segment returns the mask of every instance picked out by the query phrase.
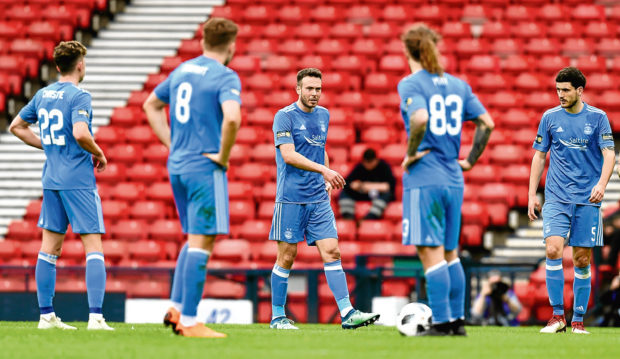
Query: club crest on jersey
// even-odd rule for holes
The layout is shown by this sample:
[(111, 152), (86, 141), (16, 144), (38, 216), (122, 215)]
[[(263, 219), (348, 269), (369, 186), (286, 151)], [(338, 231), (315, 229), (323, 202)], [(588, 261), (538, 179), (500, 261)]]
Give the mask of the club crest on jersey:
[(591, 135), (593, 132), (593, 130), (590, 124), (588, 123), (587, 122), (584, 128), (584, 134), (587, 135)]
[(289, 228), (288, 227), (284, 233), (285, 238), (289, 240), (292, 239), (293, 235), (292, 230)]
[(536, 138), (535, 142), (539, 144), (542, 143), (542, 139), (543, 139), (541, 135), (537, 135)]

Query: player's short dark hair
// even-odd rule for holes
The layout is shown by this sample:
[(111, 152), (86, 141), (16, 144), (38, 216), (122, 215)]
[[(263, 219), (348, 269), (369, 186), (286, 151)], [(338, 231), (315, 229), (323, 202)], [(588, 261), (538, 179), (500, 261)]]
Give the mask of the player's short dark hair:
[(586, 79), (582, 72), (578, 68), (574, 67), (566, 67), (559, 71), (555, 79), (556, 83), (561, 82), (570, 82), (572, 86), (576, 89), (580, 87), (585, 88), (586, 83)]
[(232, 21), (224, 18), (214, 17), (206, 21), (203, 26), (203, 36), (204, 44), (208, 50), (219, 50), (235, 41), (238, 31), (238, 26)]
[(369, 148), (364, 151), (362, 156), (363, 160), (367, 162), (375, 160), (377, 157), (376, 152), (373, 148)]
[(54, 61), (56, 65), (59, 69), (61, 74), (66, 74), (72, 72), (75, 68), (80, 59), (86, 55), (87, 51), (86, 47), (77, 41), (62, 41), (54, 48), (53, 57)]
[(320, 70), (316, 68), (304, 68), (297, 73), (297, 84), (300, 85), (303, 78), (308, 77), (315, 77), (321, 79), (322, 79), (322, 74)]

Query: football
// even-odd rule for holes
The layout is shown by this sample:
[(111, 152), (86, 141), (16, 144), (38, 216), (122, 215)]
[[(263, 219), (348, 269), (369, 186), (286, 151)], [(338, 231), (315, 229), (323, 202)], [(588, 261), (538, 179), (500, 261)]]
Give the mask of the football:
[(401, 335), (408, 336), (417, 336), (428, 330), (431, 326), (432, 312), (430, 308), (426, 305), (421, 303), (409, 303), (402, 308), (397, 318), (397, 328)]

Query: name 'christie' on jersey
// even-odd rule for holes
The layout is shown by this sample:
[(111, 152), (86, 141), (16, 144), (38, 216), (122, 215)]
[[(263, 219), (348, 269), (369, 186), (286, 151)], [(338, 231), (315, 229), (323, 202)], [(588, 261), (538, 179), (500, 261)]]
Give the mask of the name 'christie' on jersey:
[(276, 112), (274, 119), (273, 130), (276, 149), (277, 183), (276, 202), (287, 203), (315, 203), (329, 200), (323, 176), (319, 173), (300, 169), (285, 163), (278, 146), (291, 143), (295, 145), (295, 151), (312, 161), (325, 165), (325, 145), (327, 136), (329, 120), (329, 113), (327, 109), (317, 105), (312, 113), (308, 113), (303, 111), (294, 103)]
[(69, 82), (56, 82), (38, 91), (28, 104), (20, 111), (19, 116), (25, 121), (31, 123), (39, 122), (40, 136), (46, 159), (42, 173), (42, 184), (44, 189), (57, 190), (90, 189), (96, 189), (92, 155), (81, 147), (76, 141), (73, 135), (73, 125), (78, 122), (86, 122), (92, 135), (91, 121), (92, 122), (91, 94)]
[(215, 169), (216, 164), (204, 157), (202, 153), (218, 153), (220, 149), (221, 133), (221, 127), (223, 119), (221, 104), (228, 100), (234, 100), (240, 103), (241, 85), (238, 75), (232, 70), (215, 60), (204, 56), (200, 56), (183, 63), (170, 74), (167, 79), (157, 86), (154, 91), (157, 97), (162, 101), (170, 104), (171, 147), (167, 165), (170, 174), (179, 174), (201, 172)]
[(418, 152), (430, 150), (428, 154), (409, 167), (409, 173), (405, 172), (403, 176), (403, 188), (414, 188), (434, 185), (445, 186), (455, 186), (462, 187), (464, 183), (463, 179), (462, 170), (458, 162), (461, 139), (462, 122), (476, 118), (485, 113), (485, 109), (466, 82), (446, 73), (442, 76), (432, 74), (425, 70), (421, 70), (402, 79), (397, 86), (401, 101), (400, 109), (408, 136), (410, 134), (409, 119), (417, 110), (424, 109), (428, 110), (429, 118), (423, 139), (418, 148)]
[(609, 121), (605, 112), (599, 109), (584, 103), (583, 110), (576, 114), (569, 113), (560, 106), (550, 109), (543, 114), (533, 146), (537, 151), (546, 152), (551, 149), (549, 167), (545, 187), (545, 202), (551, 201), (576, 204), (600, 206), (600, 203), (589, 203), (592, 188), (596, 185), (600, 178), (603, 161), (601, 149), (614, 146), (613, 136)]

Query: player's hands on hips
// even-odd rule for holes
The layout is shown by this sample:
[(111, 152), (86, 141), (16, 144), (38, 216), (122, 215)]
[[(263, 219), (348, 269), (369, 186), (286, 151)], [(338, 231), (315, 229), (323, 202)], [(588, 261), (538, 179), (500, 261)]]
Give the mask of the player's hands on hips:
[(94, 166), (97, 170), (97, 172), (102, 172), (106, 169), (107, 165), (107, 160), (104, 154), (103, 153), (100, 155), (93, 155), (94, 162)]
[(535, 210), (541, 211), (541, 205), (539, 200), (537, 196), (535, 195), (529, 195), (528, 200), (528, 216), (531, 221), (532, 221), (538, 218), (537, 214), (536, 216)]
[(590, 195), (589, 201), (592, 203), (599, 203), (602, 201), (605, 191), (605, 187), (599, 184), (598, 184), (593, 187), (593, 188), (591, 192), (591, 197)]
[(408, 167), (412, 164), (420, 159), (430, 152), (430, 150), (423, 150), (425, 151), (416, 152), (416, 153), (412, 158), (408, 155), (406, 155), (401, 165), (401, 166), (408, 174)]
[(227, 159), (227, 161), (223, 161), (220, 153), (210, 154), (212, 153), (203, 153), (203, 157), (204, 156), (217, 164), (227, 169), (229, 167), (229, 163)]
[(344, 178), (337, 172), (326, 167), (325, 166), (325, 170), (322, 174), (324, 179), (326, 183), (330, 185), (332, 189), (342, 189), (346, 183)]
[(461, 167), (463, 171), (468, 171), (472, 169), (473, 167), (473, 165), (469, 163), (470, 162), (466, 159), (461, 159), (463, 160), (459, 160), (458, 162)]

